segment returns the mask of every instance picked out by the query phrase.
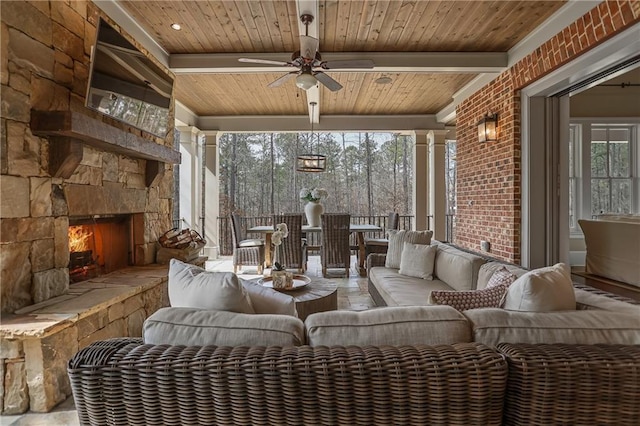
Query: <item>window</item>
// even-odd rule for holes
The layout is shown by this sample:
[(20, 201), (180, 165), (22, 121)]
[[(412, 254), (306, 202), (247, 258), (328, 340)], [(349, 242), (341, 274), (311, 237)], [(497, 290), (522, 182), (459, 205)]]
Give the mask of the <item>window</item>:
[(573, 122), (570, 127), (569, 138), (569, 203), (570, 227), (572, 232), (580, 233), (577, 220), (581, 218), (590, 218), (604, 213), (625, 214), (640, 212), (640, 186), (638, 180), (638, 125), (609, 123), (602, 124), (586, 120)]

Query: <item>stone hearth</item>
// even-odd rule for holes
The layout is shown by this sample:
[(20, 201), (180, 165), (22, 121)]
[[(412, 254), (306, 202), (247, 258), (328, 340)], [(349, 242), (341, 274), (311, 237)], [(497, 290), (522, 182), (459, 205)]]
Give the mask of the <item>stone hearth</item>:
[(46, 412), (72, 394), (66, 370), (67, 361), (79, 350), (92, 342), (118, 336), (141, 336), (142, 324), (147, 317), (161, 307), (168, 306), (167, 283), (167, 266), (152, 265), (143, 267), (131, 267), (73, 285), (66, 294), (19, 310), (12, 314), (3, 316), (0, 331), (0, 366), (2, 414), (15, 414), (27, 411)]

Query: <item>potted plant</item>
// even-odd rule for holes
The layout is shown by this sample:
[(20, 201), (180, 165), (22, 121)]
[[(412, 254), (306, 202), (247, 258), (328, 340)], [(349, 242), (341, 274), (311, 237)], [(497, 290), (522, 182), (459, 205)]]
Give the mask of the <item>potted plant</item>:
[(285, 271), (285, 266), (280, 262), (281, 254), (281, 246), (284, 238), (288, 237), (288, 229), (286, 223), (280, 223), (275, 226), (275, 230), (272, 235), (271, 241), (274, 246), (274, 260), (271, 274), (272, 278), (273, 288), (291, 288), (293, 285), (293, 273)]

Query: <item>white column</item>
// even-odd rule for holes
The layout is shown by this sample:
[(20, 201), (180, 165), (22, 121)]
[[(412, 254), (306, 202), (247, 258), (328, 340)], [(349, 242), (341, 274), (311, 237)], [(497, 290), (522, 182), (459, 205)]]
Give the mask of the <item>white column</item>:
[(180, 150), (182, 157), (180, 168), (180, 210), (181, 228), (187, 227), (202, 232), (199, 219), (201, 204), (201, 162), (199, 156), (199, 142), (200, 130), (192, 126), (186, 126), (184, 127), (178, 127), (180, 134)]
[(203, 253), (211, 259), (216, 259), (219, 253), (218, 249), (219, 245), (218, 219), (219, 213), (219, 177), (218, 173), (219, 167), (219, 157), (217, 152), (218, 146), (218, 138), (223, 134), (216, 131), (204, 131), (204, 144), (205, 166), (204, 189), (205, 206), (204, 217), (204, 236), (207, 242)]
[(428, 195), (429, 179), (428, 143), (426, 130), (415, 130), (414, 160), (414, 180), (413, 185), (414, 189), (413, 210), (415, 219), (413, 228), (416, 230), (428, 230), (429, 199)]
[(431, 130), (427, 135), (429, 146), (429, 170), (430, 174), (429, 179), (429, 214), (432, 216), (431, 227), (434, 233), (433, 238), (440, 241), (445, 241), (446, 237), (446, 180), (445, 153), (446, 149), (445, 140), (445, 136), (448, 130)]

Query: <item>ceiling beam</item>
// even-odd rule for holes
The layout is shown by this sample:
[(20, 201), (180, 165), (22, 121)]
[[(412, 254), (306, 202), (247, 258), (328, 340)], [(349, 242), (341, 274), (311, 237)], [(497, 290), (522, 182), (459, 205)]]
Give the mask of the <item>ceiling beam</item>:
[[(340, 115), (323, 115), (321, 120), (318, 124), (314, 124), (314, 131), (332, 132), (349, 131), (366, 131), (403, 132), (417, 130), (437, 130), (448, 129), (443, 123), (439, 123), (434, 115), (403, 115), (393, 116), (371, 115), (366, 116)], [(309, 118), (305, 115), (291, 116), (272, 116), (199, 116), (193, 125), (200, 129), (215, 130), (223, 132), (251, 132), (255, 133), (268, 132), (310, 132)]]
[[(327, 61), (357, 59), (371, 59), (375, 64), (373, 69), (341, 69), (334, 72), (408, 72), (451, 73), (493, 73), (505, 71), (508, 63), (508, 55), (504, 52), (334, 52), (322, 54), (322, 59)], [(291, 60), (291, 53), (221, 53), (219, 54), (172, 54), (169, 58), (169, 66), (172, 71), (177, 74), (200, 73), (243, 73), (286, 72), (291, 71), (291, 67), (267, 66), (256, 64), (239, 62), (238, 58), (265, 59), (284, 62)]]

